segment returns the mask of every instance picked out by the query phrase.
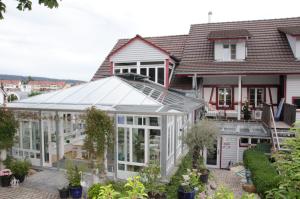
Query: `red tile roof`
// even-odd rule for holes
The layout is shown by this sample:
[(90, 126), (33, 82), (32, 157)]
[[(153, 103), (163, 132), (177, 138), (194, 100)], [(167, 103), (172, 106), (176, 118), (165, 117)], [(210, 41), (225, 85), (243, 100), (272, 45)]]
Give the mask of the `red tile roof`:
[(19, 80), (0, 80), (0, 84), (4, 83), (2, 84), (9, 84), (18, 85), (22, 82)]
[(52, 85), (63, 86), (67, 83), (63, 81), (30, 81), (29, 80), (28, 85), (35, 85), (48, 86)]
[[(245, 21), (202, 24), (196, 24), (191, 26), (184, 50), (183, 57), (175, 72), (177, 74), (187, 74), (191, 73), (206, 74), (227, 74), (272, 73), (300, 73), (300, 62), (296, 61), (285, 35), (278, 31), (278, 27), (285, 27), (296, 26), (300, 24), (300, 17), (295, 18), (276, 19), (266, 20)], [(247, 56), (245, 61), (237, 62), (218, 62), (214, 61), (214, 43), (207, 39), (208, 34), (212, 31), (236, 30), (237, 29), (247, 29), (251, 35), (251, 39), (247, 40)]]
[[(143, 38), (148, 41), (169, 52), (179, 59), (179, 65), (176, 67), (175, 74), (180, 75), (199, 73), (199, 75), (210, 74), (275, 74), (300, 73), (300, 61), (296, 60), (288, 43), (286, 35), (280, 31), (291, 31), (298, 34), (298, 28), (300, 24), (300, 17), (292, 18), (246, 21), (197, 24), (191, 25), (190, 30), (188, 35), (181, 35)], [(214, 43), (208, 39), (210, 36), (218, 38), (227, 36), (227, 37), (247, 36), (252, 36), (247, 41), (247, 56), (245, 61), (233, 62), (218, 62), (214, 61)], [(111, 75), (110, 70), (110, 64), (107, 56), (94, 76), (92, 80)], [(113, 48), (110, 54), (130, 40), (121, 38)]]
[[(145, 37), (144, 39), (152, 43), (168, 52), (172, 55), (178, 59), (181, 59), (185, 42), (187, 35), (175, 35), (173, 36), (150, 37)], [(108, 57), (108, 55), (97, 71), (93, 77), (93, 80), (105, 77), (106, 76), (110, 76), (110, 65)], [(119, 39), (117, 43), (113, 48), (109, 54), (110, 55), (117, 49), (126, 44), (130, 39)]]

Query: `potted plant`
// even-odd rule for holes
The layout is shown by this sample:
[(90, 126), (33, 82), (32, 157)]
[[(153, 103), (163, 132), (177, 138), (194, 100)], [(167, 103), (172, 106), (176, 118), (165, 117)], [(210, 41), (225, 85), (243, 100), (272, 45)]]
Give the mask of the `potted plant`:
[(81, 198), (82, 194), (81, 177), (81, 172), (78, 168), (77, 166), (69, 165), (67, 167), (67, 178), (69, 182), (69, 189), (71, 197), (75, 199), (77, 198)]
[(250, 120), (251, 118), (251, 113), (249, 109), (249, 102), (247, 101), (245, 101), (245, 103), (242, 109), (242, 112), (244, 116), (244, 120)]
[(200, 189), (199, 188), (200, 183), (199, 182), (199, 178), (196, 172), (194, 171), (190, 172), (192, 171), (188, 169), (188, 174), (186, 175), (182, 175), (183, 181), (181, 184), (181, 185), (178, 190), (178, 199), (193, 199), (195, 198), (196, 190)]
[(159, 182), (160, 174), (160, 167), (156, 162), (152, 161), (150, 161), (150, 163), (145, 167), (143, 169), (140, 173), (142, 183), (145, 185), (148, 196), (149, 199), (165, 199), (166, 197), (164, 186)]
[(0, 171), (1, 185), (2, 187), (6, 187), (10, 186), (10, 185), (12, 174), (11, 170), (7, 169), (2, 170)]
[(183, 139), (183, 140), (190, 148), (192, 152), (193, 162), (193, 168), (197, 170), (199, 159), (201, 156), (200, 152), (202, 152), (202, 157), (204, 149), (210, 150), (214, 148), (215, 141), (216, 141), (219, 130), (219, 129), (214, 122), (207, 120), (201, 120), (190, 128), (188, 131), (187, 137), (186, 135)]
[(207, 169), (203, 162), (203, 160), (204, 159), (200, 158), (199, 164), (200, 180), (201, 182), (206, 184), (208, 183), (208, 179), (210, 171)]
[(8, 166), (8, 167), (12, 172), (14, 177), (21, 183), (26, 179), (24, 178), (28, 175), (29, 169), (31, 164), (26, 160), (11, 160), (11, 161)]
[(67, 199), (69, 196), (69, 187), (63, 187), (58, 189), (60, 198), (63, 199)]

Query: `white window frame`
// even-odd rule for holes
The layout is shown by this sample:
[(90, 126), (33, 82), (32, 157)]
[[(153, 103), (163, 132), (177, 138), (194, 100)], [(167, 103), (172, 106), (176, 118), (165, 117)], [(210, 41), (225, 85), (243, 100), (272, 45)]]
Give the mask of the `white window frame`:
[[(142, 68), (146, 68), (146, 76), (149, 76), (149, 68), (154, 68), (155, 70), (155, 81), (151, 81), (157, 84), (161, 85), (163, 84), (158, 83), (158, 68), (163, 68), (164, 70), (164, 87), (166, 84), (166, 80), (167, 80), (166, 76), (165, 61), (164, 62), (163, 60), (164, 64), (160, 64), (146, 65), (141, 65), (141, 61), (137, 61), (136, 63), (138, 64), (134, 65), (120, 66), (115, 66), (115, 63), (113, 63), (113, 73), (115, 76), (115, 70), (119, 69), (120, 70), (120, 74), (122, 74), (124, 69), (127, 69), (129, 73), (132, 68), (137, 69), (136, 74), (141, 74), (140, 71)], [(158, 60), (152, 60), (150, 61), (142, 61), (145, 62), (154, 62)], [(173, 61), (172, 64), (174, 64)], [(161, 61), (160, 59), (159, 61)], [(129, 61), (128, 63), (130, 63)]]
[[(121, 161), (117, 159), (118, 165), (120, 164), (124, 164), (125, 166), (124, 170), (119, 170), (117, 165), (117, 170), (123, 172), (132, 172), (134, 171), (129, 171), (127, 170), (127, 166), (142, 166), (140, 167), (146, 166), (149, 161), (150, 157), (150, 149), (149, 145), (150, 141), (150, 131), (151, 129), (160, 130), (160, 134), (162, 132), (161, 129), (161, 118), (160, 116), (152, 115), (146, 115), (118, 114), (117, 117), (121, 116), (125, 117), (125, 123), (123, 124), (119, 124), (117, 118), (117, 131), (119, 127), (120, 128), (128, 128), (129, 130), (129, 146), (130, 144), (129, 151), (130, 149), (129, 156), (129, 161), (127, 161), (127, 153), (125, 161)], [(137, 128), (144, 129), (145, 136), (144, 144), (145, 142), (144, 151), (144, 163), (133, 162), (132, 139), (132, 130), (133, 128)], [(158, 118), (159, 126), (150, 126), (150, 122), (148, 126), (147, 124), (140, 125), (134, 124), (134, 119), (135, 117), (139, 117), (146, 118), (154, 117)], [(127, 124), (126, 121), (127, 121), (126, 117), (129, 117), (133, 117), (133, 124)], [(127, 144), (127, 140), (125, 138), (124, 140), (125, 144)], [(116, 142), (118, 145), (118, 137), (117, 135)], [(117, 145), (117, 154), (119, 154), (118, 147)], [(161, 139), (160, 141), (160, 149), (161, 147)], [(123, 136), (127, 137), (125, 134)], [(127, 149), (127, 146), (124, 147)]]
[[(223, 61), (234, 61), (238, 60), (237, 57), (237, 43), (224, 43), (222, 44), (223, 54)], [(232, 57), (232, 46), (235, 46), (235, 57), (233, 60)], [(227, 48), (225, 48), (225, 45), (229, 47)], [(226, 56), (226, 51), (229, 54), (227, 55)]]
[[(224, 108), (228, 108), (232, 107), (233, 99), (233, 89), (228, 87), (219, 87), (218, 90), (218, 100), (217, 104), (218, 102), (218, 107)], [(228, 105), (226, 103), (228, 94), (224, 94), (224, 104), (221, 105), (220, 102), (220, 89), (224, 89), (224, 91), (230, 89), (231, 103), (232, 104)]]
[(251, 87), (249, 89), (249, 101), (250, 103), (250, 98), (251, 96), (250, 95), (251, 89), (254, 89), (254, 96), (255, 94), (254, 99), (254, 107), (258, 107), (259, 105), (258, 104), (258, 100), (257, 95), (258, 97), (257, 93), (258, 95), (258, 90), (261, 89), (262, 91), (262, 102), (264, 102), (265, 89), (260, 87), (261, 88), (257, 88)]

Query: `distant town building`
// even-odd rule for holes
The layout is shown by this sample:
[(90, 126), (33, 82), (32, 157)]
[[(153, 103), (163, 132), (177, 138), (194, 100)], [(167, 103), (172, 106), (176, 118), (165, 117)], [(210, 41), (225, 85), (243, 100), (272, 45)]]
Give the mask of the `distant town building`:
[(11, 90), (20, 89), (22, 84), (21, 80), (0, 80), (0, 85), (3, 85), (4, 90)]
[(72, 86), (68, 84), (64, 81), (29, 81), (27, 85), (31, 87), (31, 91), (48, 91), (60, 89)]

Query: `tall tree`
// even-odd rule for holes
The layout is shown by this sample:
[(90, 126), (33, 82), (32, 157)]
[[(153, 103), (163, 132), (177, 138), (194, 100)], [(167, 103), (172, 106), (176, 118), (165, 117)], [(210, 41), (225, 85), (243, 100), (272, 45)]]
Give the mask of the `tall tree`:
[[(32, 9), (32, 0), (16, 0), (17, 2), (17, 6), (16, 8), (21, 11), (30, 10)], [(57, 8), (59, 5), (57, 0), (38, 0), (38, 3), (41, 5), (43, 5), (51, 9), (53, 8)], [(4, 18), (3, 13), (7, 12), (6, 11), (6, 4), (2, 1), (4, 0), (0, 0), (0, 20)]]

